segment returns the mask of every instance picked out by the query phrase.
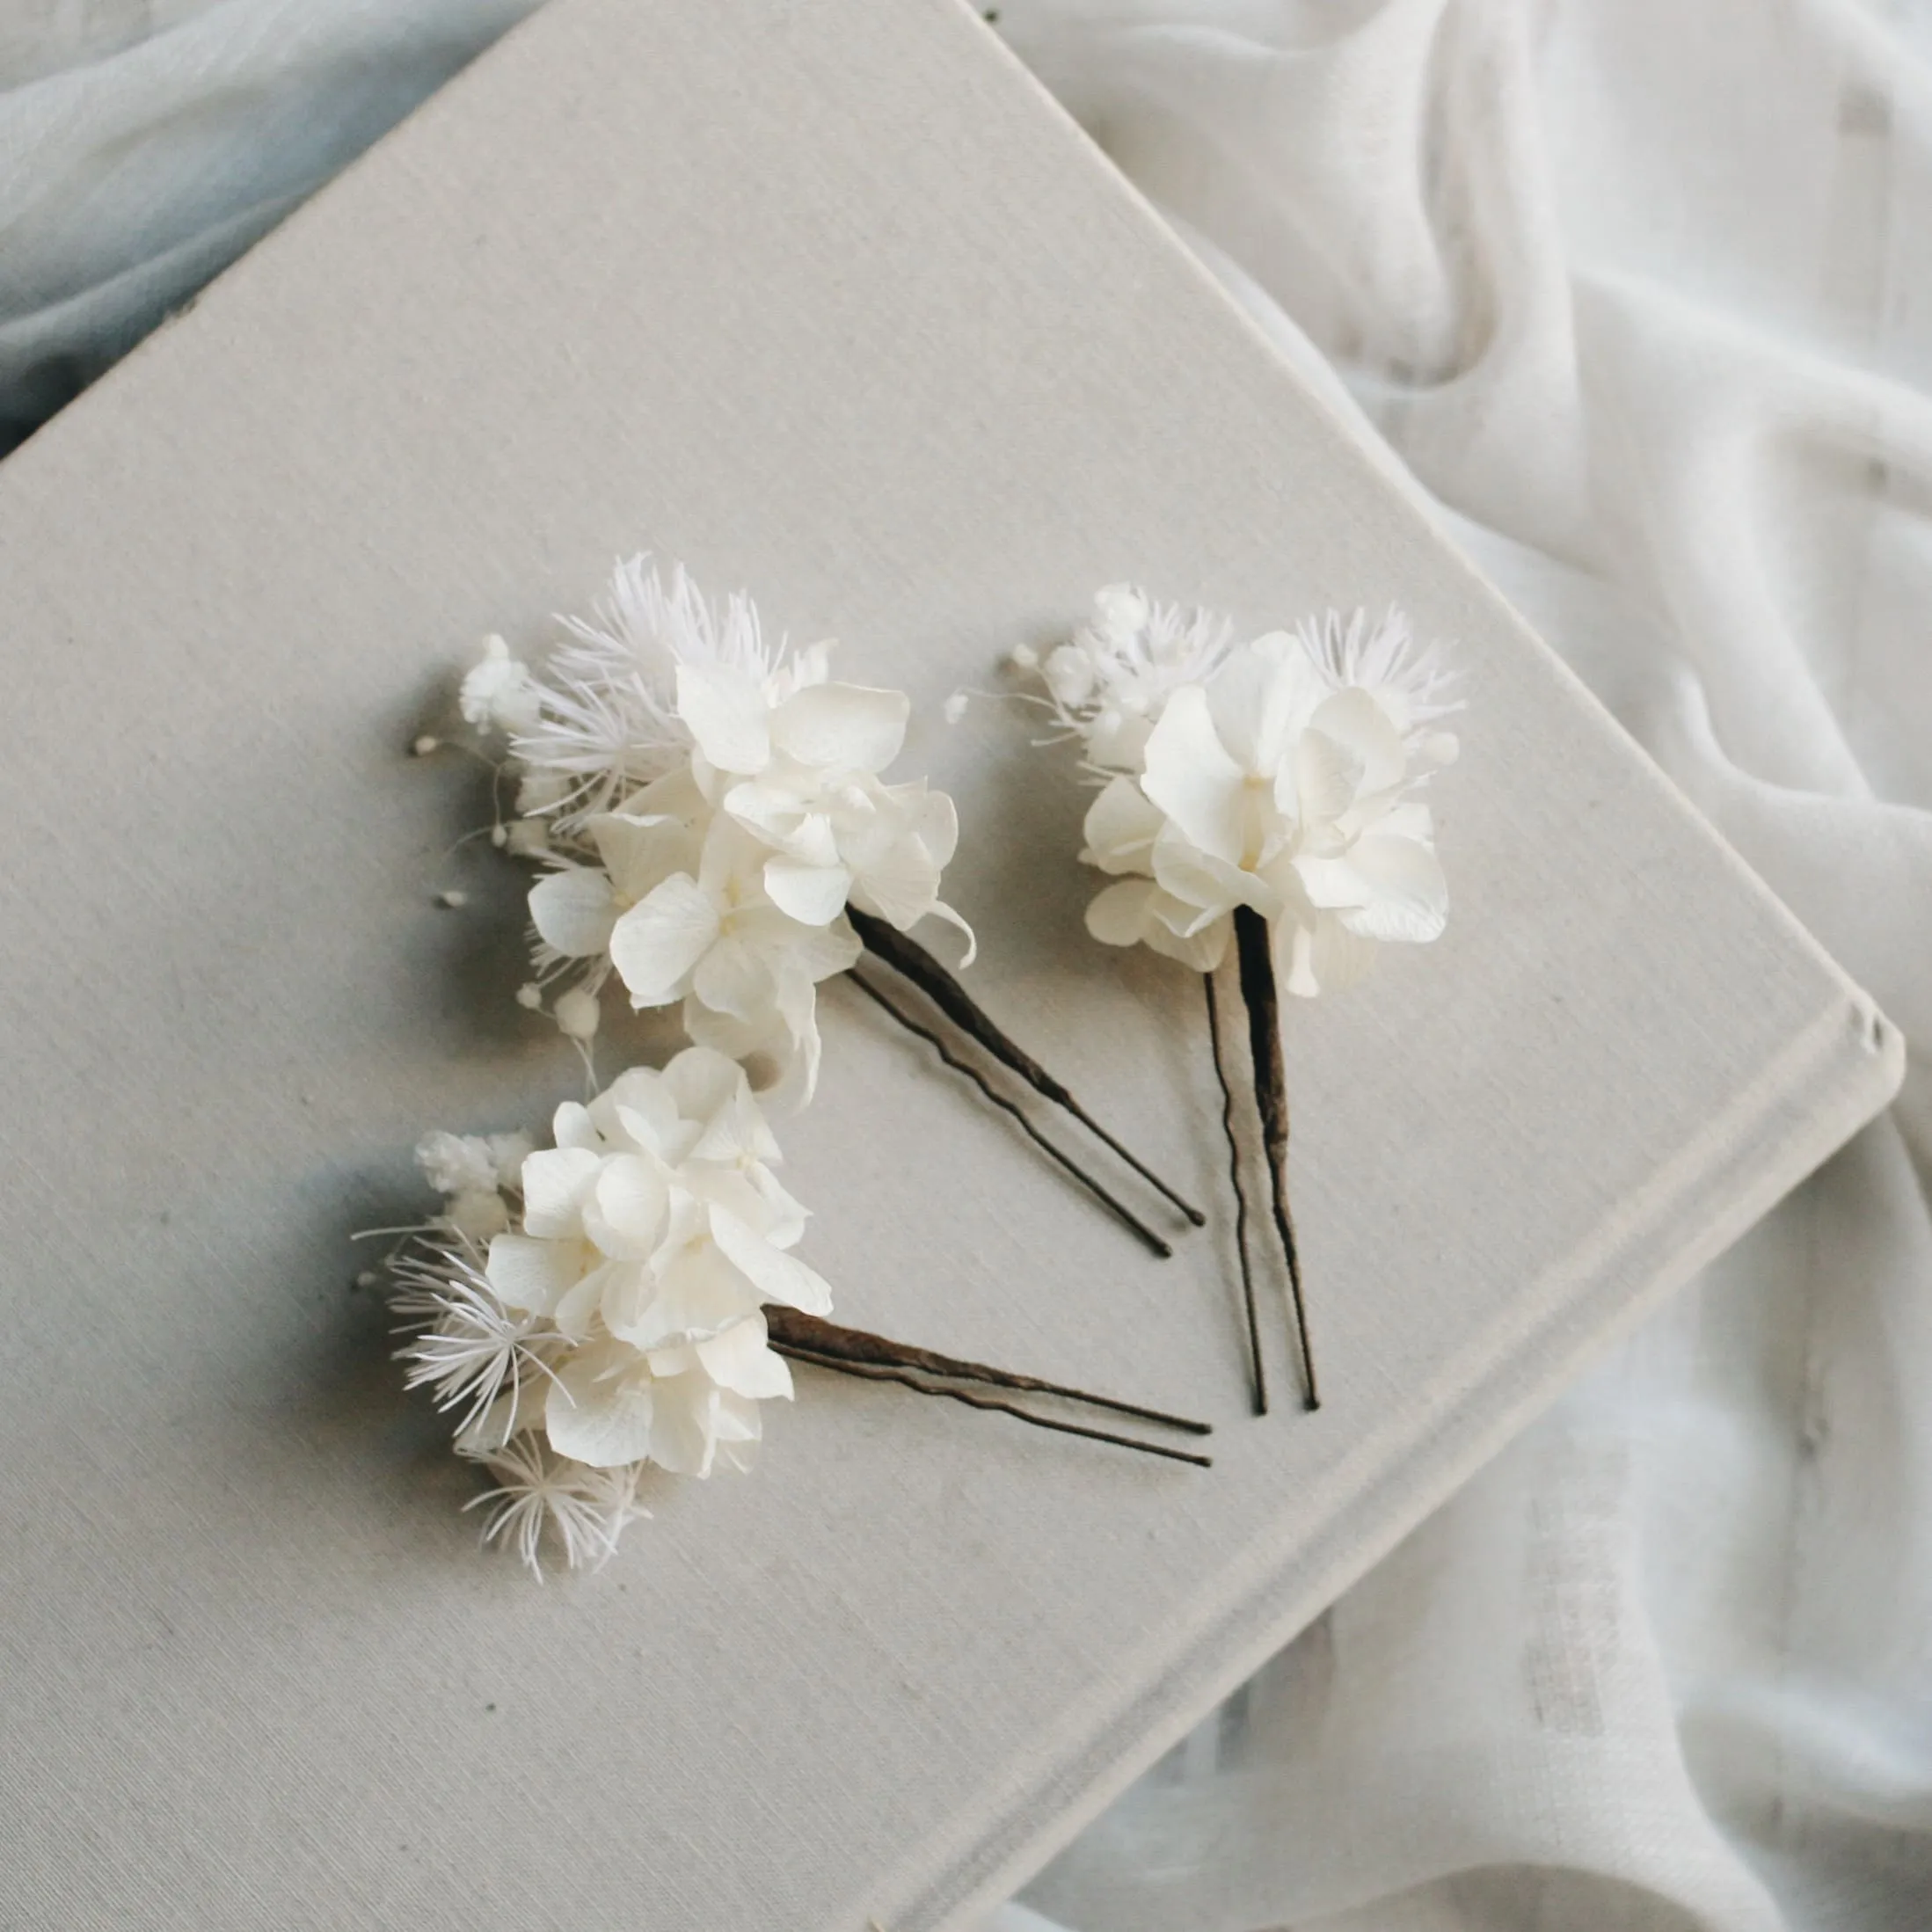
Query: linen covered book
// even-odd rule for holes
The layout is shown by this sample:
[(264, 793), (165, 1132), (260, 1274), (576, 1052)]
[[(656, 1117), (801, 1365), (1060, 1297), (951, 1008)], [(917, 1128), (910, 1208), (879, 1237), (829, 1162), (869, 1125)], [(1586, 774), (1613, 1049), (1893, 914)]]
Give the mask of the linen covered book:
[[(932, 1932), (997, 1903), (1131, 1776), (1414, 1524), (1622, 1323), (1724, 1245), (1885, 1103), (1900, 1073), (1893, 1032), (1310, 397), (973, 16), (946, 0), (555, 0), (0, 470), (0, 547), (13, 720), (0, 778), (11, 909), (0, 935), (6, 1192), (0, 1923), (40, 1928), (645, 1928), (680, 1932)], [(802, 1251), (835, 1286), (842, 1320), (1212, 1419), (1213, 1469), (1170, 1465), (804, 1368), (752, 1474), (666, 1484), (608, 1566), (540, 1586), (476, 1544), (470, 1477), (400, 1378), (348, 1236), (425, 1212), (410, 1150), (424, 1130), (524, 1127), (581, 1087), (565, 1044), (518, 1007), (522, 880), (485, 846), (452, 851), (478, 788), (406, 748), (486, 631), (530, 647), (640, 547), (758, 597), (796, 638), (838, 635), (844, 675), (910, 689), (922, 722), (908, 757), (957, 796), (964, 833), (947, 893), (980, 931), (979, 1000), (1215, 1214), (1165, 1262), (1132, 1245), (993, 1112), (835, 981), (823, 988), (823, 1088), (787, 1135), (787, 1183), (818, 1212)], [(1076, 624), (1095, 587), (1126, 578), (1263, 626), (1396, 598), (1465, 672), (1464, 758), (1436, 792), (1454, 911), (1434, 947), (1393, 949), (1363, 986), (1287, 1013), (1294, 1193), (1325, 1403), (1250, 1414), (1199, 978), (1086, 937), (1077, 791), (1022, 708), (981, 698), (946, 725), (943, 701)]]

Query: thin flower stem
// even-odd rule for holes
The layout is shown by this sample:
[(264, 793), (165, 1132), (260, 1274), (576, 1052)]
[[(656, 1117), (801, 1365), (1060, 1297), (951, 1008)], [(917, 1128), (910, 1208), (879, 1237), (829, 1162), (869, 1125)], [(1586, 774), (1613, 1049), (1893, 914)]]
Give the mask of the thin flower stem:
[(920, 1024), (854, 969), (847, 973), (855, 985), (906, 1030), (931, 1045), (944, 1064), (972, 1080), (988, 1099), (1012, 1117), (1030, 1139), (1115, 1214), (1157, 1256), (1168, 1259), (1173, 1251), (1170, 1243), (1050, 1141), (1046, 1139), (1017, 1104), (994, 1088), (980, 1070), (954, 1053), (939, 1034)]
[(966, 1389), (944, 1387), (923, 1381), (906, 1370), (817, 1353), (806, 1349), (774, 1342), (773, 1346), (780, 1355), (858, 1378), (896, 1384), (926, 1396), (943, 1397), (979, 1410), (1004, 1413), (1038, 1428), (1086, 1439), (1201, 1468), (1212, 1468), (1212, 1457), (1035, 1414), (1017, 1405)]
[(773, 1347), (781, 1344), (847, 1361), (913, 1369), (937, 1378), (973, 1381), (1017, 1391), (1049, 1395), (1197, 1435), (1212, 1434), (1212, 1425), (1028, 1375), (949, 1356), (823, 1320), (776, 1303), (763, 1310)]
[(1247, 1207), (1235, 1119), (1235, 1101), (1222, 1056), (1217, 989), (1212, 970), (1203, 973), (1211, 1053), (1222, 1096), (1222, 1123), (1229, 1156), (1229, 1168), (1236, 1202), (1235, 1229), (1252, 1377), (1254, 1411), (1258, 1417), (1269, 1413), (1266, 1373), (1259, 1331), (1258, 1305), (1247, 1240)]
[(1053, 1077), (987, 1017), (948, 968), (927, 949), (880, 918), (849, 906), (848, 915), (864, 947), (922, 990), (956, 1025), (1045, 1098), (1070, 1114), (1146, 1180), (1197, 1228), (1205, 1226), (1206, 1217), (1090, 1115), (1063, 1084)]
[(1287, 1265), (1300, 1351), (1305, 1375), (1305, 1407), (1313, 1412), (1320, 1404), (1294, 1231), (1287, 1198), (1288, 1109), (1279, 1006), (1269, 935), (1265, 919), (1250, 907), (1236, 906), (1234, 915), (1240, 983), (1248, 1014), (1250, 1046), (1254, 1065), (1257, 1103), (1270, 1176), (1272, 1216)]

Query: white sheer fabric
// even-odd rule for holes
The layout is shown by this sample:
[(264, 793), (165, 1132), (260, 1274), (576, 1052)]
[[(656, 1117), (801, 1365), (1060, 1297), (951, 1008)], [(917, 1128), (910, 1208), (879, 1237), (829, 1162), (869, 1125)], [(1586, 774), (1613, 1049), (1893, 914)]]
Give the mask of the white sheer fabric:
[[(1185, 233), (1280, 345), (1387, 448), (1389, 461), (1922, 1048), (1932, 1034), (1932, 7), (1862, 0), (1007, 0), (999, 28)], [(994, 1924), (1000, 1932), (1924, 1932), (1932, 1916), (1932, 1095), (1915, 1072), (1901, 1105), (1630, 1343), (1126, 1797)], [(0, 0), (0, 423), (26, 428), (514, 17), (523, 0)]]

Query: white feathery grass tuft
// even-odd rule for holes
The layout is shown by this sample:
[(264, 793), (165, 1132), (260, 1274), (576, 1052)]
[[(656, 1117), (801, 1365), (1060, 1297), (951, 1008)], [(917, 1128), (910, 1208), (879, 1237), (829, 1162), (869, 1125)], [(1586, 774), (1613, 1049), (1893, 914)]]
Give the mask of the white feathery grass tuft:
[(1320, 617), (1304, 617), (1297, 626), (1297, 636), (1312, 660), (1336, 688), (1364, 688), (1382, 700), (1406, 738), (1466, 706), (1454, 693), (1458, 675), (1446, 666), (1439, 645), (1418, 646), (1406, 614), (1391, 605), (1379, 618), (1359, 608), (1346, 616), (1331, 609)]
[(397, 1287), (390, 1302), (402, 1329), (415, 1331), (395, 1356), (410, 1364), (405, 1387), (430, 1387), (438, 1409), (464, 1408), (459, 1429), (478, 1421), (502, 1395), (519, 1393), (526, 1374), (550, 1374), (536, 1317), (507, 1309), (483, 1273), (483, 1257), (471, 1243), (463, 1242), (456, 1247), (437, 1246), (400, 1257), (390, 1264)]
[(548, 656), (540, 686), (541, 711), (536, 724), (512, 735), (511, 748), (529, 771), (550, 782), (556, 798), (542, 809), (566, 826), (614, 807), (631, 791), (674, 769), (690, 756), (694, 740), (676, 706), (676, 668), (682, 663), (718, 663), (767, 677), (785, 658), (785, 640), (767, 641), (754, 602), (738, 593), (716, 606), (704, 596), (681, 565), (673, 569), (667, 581), (645, 555), (618, 565), (608, 594), (587, 619), (561, 617), (567, 637)]
[(601, 1566), (613, 1553), (624, 1526), (650, 1513), (636, 1503), (638, 1464), (601, 1469), (553, 1454), (532, 1436), (523, 1435), (478, 1460), (499, 1479), (498, 1485), (475, 1498), (465, 1508), (489, 1507), (482, 1540), (514, 1549), (527, 1570), (543, 1581), (542, 1544), (546, 1528), (555, 1535), (569, 1569)]

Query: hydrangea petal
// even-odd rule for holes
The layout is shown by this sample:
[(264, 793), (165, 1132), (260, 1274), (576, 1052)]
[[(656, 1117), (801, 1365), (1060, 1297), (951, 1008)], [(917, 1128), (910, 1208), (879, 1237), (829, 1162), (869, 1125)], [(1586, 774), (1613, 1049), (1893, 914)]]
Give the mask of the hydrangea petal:
[(691, 827), (680, 820), (665, 814), (610, 813), (592, 820), (588, 828), (616, 893), (624, 902), (636, 903), (664, 879), (675, 873), (691, 871), (697, 860), (698, 843)]
[(1207, 711), (1212, 722), (1217, 742), (1243, 772), (1272, 774), (1272, 766), (1264, 764), (1262, 742), (1271, 688), (1277, 681), (1279, 664), (1276, 656), (1250, 645), (1231, 653), (1205, 687)]
[(1392, 806), (1375, 820), (1372, 828), (1375, 835), (1398, 837), (1430, 845), (1433, 839), (1433, 817), (1430, 808), (1422, 803), (1411, 801)]
[(1222, 915), (1207, 922), (1177, 930), (1161, 915), (1162, 903), (1166, 895), (1156, 893), (1151, 917), (1142, 940), (1156, 953), (1174, 959), (1194, 972), (1214, 972), (1225, 956), (1232, 930), (1231, 919)]
[(656, 1348), (715, 1334), (755, 1311), (760, 1299), (740, 1270), (713, 1243), (703, 1242), (679, 1246), (663, 1259), (657, 1270), (657, 1293), (621, 1329), (613, 1324), (613, 1332), (639, 1348)]
[(585, 1233), (603, 1254), (620, 1260), (641, 1261), (651, 1258), (663, 1236), (668, 1208), (668, 1185), (662, 1166), (638, 1154), (619, 1154), (604, 1161), (595, 1184), (583, 1206)]
[(735, 934), (727, 933), (718, 939), (699, 961), (691, 979), (692, 990), (703, 1004), (747, 1021), (772, 1006), (776, 989), (772, 966), (762, 952)]
[(572, 1342), (581, 1343), (587, 1340), (613, 1277), (624, 1272), (621, 1264), (601, 1262), (584, 1274), (561, 1296), (550, 1316), (558, 1331)]
[(1191, 684), (1174, 692), (1147, 742), (1142, 789), (1199, 850), (1230, 863), (1240, 863), (1244, 816), (1245, 775), (1222, 746), (1214, 726), (1204, 689)]
[(629, 1350), (620, 1352), (609, 1346), (586, 1350), (558, 1367), (545, 1402), (545, 1427), (550, 1446), (557, 1453), (596, 1468), (614, 1468), (638, 1461), (651, 1453), (654, 1398), (652, 1382), (642, 1360), (628, 1367)]
[(671, 1473), (703, 1479), (710, 1476), (718, 1446), (717, 1421), (723, 1395), (704, 1374), (690, 1371), (656, 1383), (658, 1401), (651, 1436), (650, 1458)]
[(849, 922), (842, 916), (820, 928), (803, 925), (771, 906), (757, 906), (743, 910), (733, 917), (733, 930), (769, 960), (772, 972), (782, 988), (793, 976), (802, 976), (808, 985), (847, 968), (859, 958), (862, 949)]
[(506, 1233), (496, 1236), (490, 1243), (485, 1272), (492, 1291), (507, 1309), (548, 1316), (584, 1272), (585, 1253), (578, 1243), (543, 1240), (522, 1234)]
[(959, 821), (955, 802), (946, 791), (930, 789), (921, 783), (913, 807), (913, 829), (933, 863), (942, 869), (951, 862), (958, 848)]
[(727, 664), (682, 662), (676, 667), (676, 707), (704, 758), (719, 770), (749, 776), (762, 770), (771, 756), (770, 713), (761, 683), (749, 672)]
[(732, 1069), (738, 1076), (737, 1085), (711, 1106), (689, 1154), (693, 1161), (732, 1163), (776, 1162), (782, 1158), (779, 1147), (739, 1067)]
[(565, 1102), (559, 1105), (552, 1119), (552, 1137), (557, 1148), (601, 1151), (602, 1137), (589, 1109), (580, 1103)]
[(794, 1391), (787, 1362), (768, 1347), (768, 1325), (761, 1313), (696, 1345), (694, 1352), (704, 1373), (721, 1388), (752, 1400), (790, 1398)]
[(688, 976), (718, 936), (719, 918), (716, 906), (688, 874), (677, 874), (660, 884), (643, 901), (623, 915), (610, 934), (609, 951), (635, 1007), (645, 1008), (667, 1004), (681, 996)]
[(1354, 805), (1364, 778), (1364, 759), (1352, 745), (1331, 736), (1316, 725), (1304, 733), (1296, 746), (1294, 765), (1292, 798), (1285, 801), (1305, 826), (1316, 826), (1338, 819)]
[(1154, 841), (1167, 820), (1162, 810), (1147, 797), (1137, 782), (1123, 776), (1112, 778), (1090, 806), (1083, 826), (1085, 848), (1081, 856), (1086, 863), (1114, 875), (1144, 869)]
[(1287, 922), (1274, 933), (1273, 954), (1278, 985), (1287, 995), (1309, 999), (1327, 992), (1341, 990), (1360, 980), (1372, 964), (1376, 949), (1374, 942), (1349, 933), (1334, 915), (1319, 915), (1313, 922)]
[(806, 926), (826, 926), (844, 909), (853, 877), (844, 865), (803, 863), (794, 859), (776, 857), (767, 862), (763, 875), (764, 888), (774, 904), (791, 918)]
[(1400, 784), (1405, 776), (1407, 760), (1399, 733), (1385, 710), (1367, 690), (1351, 687), (1328, 696), (1314, 712), (1308, 729), (1350, 749), (1361, 766), (1358, 789), (1366, 793), (1378, 792)]
[(905, 835), (866, 868), (854, 881), (855, 890), (876, 914), (900, 930), (907, 930), (935, 908), (942, 873), (917, 838)]
[(609, 877), (591, 867), (571, 865), (548, 873), (533, 885), (527, 898), (530, 916), (540, 938), (556, 952), (568, 958), (595, 957), (606, 951), (620, 909)]
[(1163, 891), (1195, 910), (1189, 924), (1195, 927), (1229, 912), (1237, 905), (1248, 904), (1270, 919), (1279, 910), (1279, 896), (1270, 879), (1198, 849), (1171, 825), (1156, 840), (1152, 856), (1154, 875)]
[(807, 766), (830, 771), (878, 773), (893, 761), (901, 748), (911, 707), (905, 693), (829, 682), (803, 689), (784, 701), (771, 717), (771, 740), (790, 756)]
[(1448, 908), (1447, 882), (1435, 855), (1426, 847), (1407, 839), (1371, 835), (1359, 840), (1350, 852), (1350, 862), (1365, 886), (1365, 902), (1341, 914), (1342, 922), (1352, 932), (1365, 938), (1410, 943), (1431, 943), (1446, 929)]
[(959, 963), (961, 969), (972, 966), (977, 957), (977, 937), (970, 923), (953, 908), (943, 900), (936, 899), (927, 915), (955, 928), (966, 939), (966, 950)]
[(594, 1183), (601, 1163), (597, 1153), (585, 1148), (558, 1148), (534, 1152), (523, 1163), (524, 1228), (526, 1234), (545, 1239), (573, 1238), (581, 1233), (581, 1205), (584, 1196)]
[(681, 1050), (664, 1068), (661, 1078), (682, 1117), (695, 1122), (708, 1122), (748, 1088), (742, 1068), (725, 1054), (700, 1045)]
[(1132, 878), (1105, 888), (1088, 906), (1085, 915), (1086, 930), (1100, 943), (1118, 946), (1130, 946), (1141, 942), (1148, 925), (1151, 899), (1158, 888), (1151, 879)]
[(1329, 857), (1308, 856), (1298, 858), (1293, 864), (1309, 903), (1319, 909), (1332, 910), (1357, 908), (1366, 903), (1371, 890), (1348, 855)]
[(749, 1225), (724, 1208), (713, 1207), (711, 1214), (711, 1229), (719, 1249), (755, 1287), (762, 1300), (776, 1302), (814, 1315), (828, 1314), (833, 1302), (828, 1284), (811, 1268), (757, 1235)]

